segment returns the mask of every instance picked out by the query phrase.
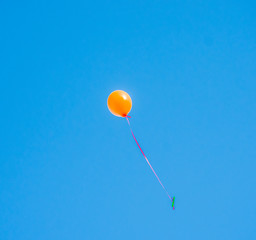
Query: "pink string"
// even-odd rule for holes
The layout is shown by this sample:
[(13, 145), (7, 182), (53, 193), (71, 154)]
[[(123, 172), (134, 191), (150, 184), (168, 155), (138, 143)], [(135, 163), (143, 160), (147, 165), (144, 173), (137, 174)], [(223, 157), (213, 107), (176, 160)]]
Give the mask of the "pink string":
[[(172, 202), (174, 200), (172, 199), (164, 186), (156, 173), (151, 165), (143, 151), (140, 146), (132, 130), (128, 117), (131, 118), (130, 116), (125, 116), (125, 118), (126, 118), (131, 131), (133, 137), (140, 150), (147, 162), (152, 171), (160, 184), (166, 193), (168, 197)], [(174, 210), (174, 207), (173, 208)]]

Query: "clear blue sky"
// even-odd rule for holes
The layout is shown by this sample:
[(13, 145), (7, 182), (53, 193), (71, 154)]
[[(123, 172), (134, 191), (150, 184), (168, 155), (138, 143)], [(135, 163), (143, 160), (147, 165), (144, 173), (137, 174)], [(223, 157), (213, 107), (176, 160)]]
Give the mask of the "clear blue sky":
[[(182, 1), (133, 0), (129, 1), (45, 1), (0, 1), (0, 79), (1, 83), (0, 108), (0, 240), (7, 240), (107, 240), (156, 240), (205, 240), (222, 239), (227, 240), (256, 239), (256, 173), (256, 28), (255, 1), (192, 0)], [(153, 166), (170, 193), (176, 197), (176, 211), (171, 210), (170, 202), (153, 175), (133, 140), (125, 120), (111, 115), (107, 108), (107, 98), (109, 93), (118, 88), (127, 91), (133, 99), (133, 105), (131, 123), (136, 136)]]

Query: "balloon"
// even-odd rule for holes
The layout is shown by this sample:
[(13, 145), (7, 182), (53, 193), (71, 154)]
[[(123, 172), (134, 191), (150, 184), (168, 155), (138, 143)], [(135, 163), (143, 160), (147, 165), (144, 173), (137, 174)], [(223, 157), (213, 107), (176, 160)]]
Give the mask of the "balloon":
[(163, 184), (153, 168), (142, 149), (139, 144), (132, 130), (131, 125), (128, 118), (131, 118), (128, 115), (132, 107), (132, 101), (129, 95), (125, 92), (121, 90), (116, 90), (109, 95), (107, 102), (108, 107), (111, 113), (116, 116), (126, 118), (127, 121), (131, 131), (133, 137), (137, 145), (149, 166), (160, 184), (166, 193), (168, 197), (171, 201), (173, 210), (174, 210), (174, 203), (175, 197), (171, 198), (171, 197)]
[(107, 103), (109, 109), (112, 114), (119, 117), (126, 117), (130, 111), (132, 107), (132, 101), (130, 96), (125, 92), (121, 90), (116, 90), (109, 95)]

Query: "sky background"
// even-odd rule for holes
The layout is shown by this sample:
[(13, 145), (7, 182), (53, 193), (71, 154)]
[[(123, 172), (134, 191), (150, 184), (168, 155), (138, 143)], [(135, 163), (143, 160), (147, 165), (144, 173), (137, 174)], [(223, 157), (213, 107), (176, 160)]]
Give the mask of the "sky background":
[[(256, 239), (256, 173), (256, 111), (256, 1), (191, 0), (177, 1), (138, 0), (122, 1), (0, 1), (0, 111), (0, 240), (95, 240), (137, 240), (148, 239), (173, 240)], [(176, 197), (176, 210), (172, 211), (170, 202), (148, 166), (135, 143), (125, 120), (111, 115), (107, 108), (107, 96), (117, 88), (129, 93), (133, 101), (131, 124), (137, 138), (148, 158), (171, 195)]]

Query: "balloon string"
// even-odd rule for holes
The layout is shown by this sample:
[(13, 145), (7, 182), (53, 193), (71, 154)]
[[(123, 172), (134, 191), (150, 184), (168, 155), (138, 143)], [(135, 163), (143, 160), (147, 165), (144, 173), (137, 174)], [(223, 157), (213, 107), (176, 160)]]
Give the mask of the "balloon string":
[(173, 204), (172, 205), (174, 210), (174, 199), (175, 198), (171, 198), (168, 192), (164, 186), (156, 173), (150, 163), (143, 151), (138, 142), (137, 139), (136, 139), (131, 127), (128, 117), (131, 118), (130, 116), (125, 116), (127, 120), (129, 126), (133, 137), (136, 143), (140, 150), (147, 162), (152, 171), (160, 184), (166, 193), (168, 197), (171, 201), (172, 203), (173, 201)]

